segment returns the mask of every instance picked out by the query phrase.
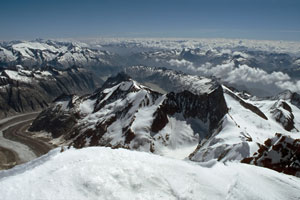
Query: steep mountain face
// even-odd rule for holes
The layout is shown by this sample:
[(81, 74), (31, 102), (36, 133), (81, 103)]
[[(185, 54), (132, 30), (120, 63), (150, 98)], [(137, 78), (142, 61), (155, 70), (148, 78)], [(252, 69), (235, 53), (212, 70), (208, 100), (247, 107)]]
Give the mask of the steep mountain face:
[[(222, 122), (222, 128), (212, 134), (212, 136), (201, 142), (194, 153), (190, 155), (190, 159), (196, 161), (208, 161), (212, 159), (216, 159), (220, 161), (237, 160), (241, 160), (253, 156), (253, 159), (257, 157), (255, 152), (269, 152), (268, 155), (274, 154), (269, 151), (275, 143), (274, 135), (277, 133), (281, 133), (282, 137), (297, 141), (300, 137), (300, 109), (296, 105), (294, 97), (299, 95), (295, 93), (286, 92), (271, 98), (257, 98), (246, 94), (247, 98), (243, 98), (245, 95), (223, 86), (225, 100), (229, 109)], [(268, 147), (262, 148), (264, 145), (266, 140), (270, 140), (273, 142)], [(285, 155), (282, 155), (282, 157), (278, 156), (278, 159), (286, 159)], [(290, 149), (286, 149), (282, 151), (293, 151)], [(262, 157), (266, 156), (264, 153)]]
[(117, 56), (107, 51), (96, 50), (91, 48), (83, 47), (76, 43), (66, 42), (62, 42), (47, 40), (48, 41), (40, 40), (34, 41), (16, 41), (5, 43), (0, 44), (0, 66), (6, 67), (9, 66), (21, 65), (32, 68), (42, 68), (49, 65), (53, 66), (57, 68), (68, 68), (74, 65), (79, 66), (90, 67), (113, 66), (117, 65)]
[(300, 177), (300, 139), (294, 139), (288, 136), (276, 133), (275, 137), (267, 139), (260, 147), (257, 152), (254, 153), (252, 157), (246, 158), (242, 160), (242, 162), (259, 166), (265, 167), (281, 172), (288, 174), (293, 175)]
[(101, 82), (101, 80), (95, 79), (92, 74), (83, 69), (74, 67), (63, 70), (57, 70), (51, 67), (48, 67), (43, 70), (36, 70), (24, 69), (21, 65), (16, 67), (6, 68), (0, 70), (0, 118), (2, 118), (14, 114), (22, 112), (37, 111), (46, 108), (51, 101), (62, 93), (66, 93), (70, 94), (75, 93), (88, 93), (94, 90)]
[(297, 92), (292, 92), (288, 90), (285, 91), (279, 94), (278, 95), (271, 98), (269, 99), (276, 100), (280, 99), (288, 101), (293, 105), (299, 108), (300, 110), (300, 94), (296, 93)]
[[(195, 87), (190, 90), (184, 90), (181, 92), (171, 92), (167, 94), (162, 94), (142, 85), (130, 78), (125, 74), (121, 73), (116, 76), (107, 80), (102, 87), (90, 95), (78, 97), (79, 96), (62, 96), (55, 101), (51, 106), (39, 115), (30, 128), (31, 131), (46, 131), (52, 133), (53, 138), (59, 137), (63, 143), (73, 145), (79, 148), (86, 146), (109, 146), (115, 148), (123, 148), (134, 149), (162, 154), (180, 149), (189, 147), (192, 148), (184, 157), (188, 156), (194, 149), (202, 138), (209, 137), (214, 130), (218, 128), (218, 124), (228, 110), (223, 96), (222, 87), (212, 80), (200, 77), (192, 77), (196, 80), (198, 78), (199, 83), (193, 83), (200, 86), (197, 91)], [(179, 74), (182, 79), (188, 79), (189, 75)]]
[(293, 115), (291, 107), (285, 102), (281, 100), (278, 100), (271, 108), (272, 117), (283, 126), (285, 130), (289, 131), (294, 130), (298, 131), (297, 130), (294, 125), (294, 115)]

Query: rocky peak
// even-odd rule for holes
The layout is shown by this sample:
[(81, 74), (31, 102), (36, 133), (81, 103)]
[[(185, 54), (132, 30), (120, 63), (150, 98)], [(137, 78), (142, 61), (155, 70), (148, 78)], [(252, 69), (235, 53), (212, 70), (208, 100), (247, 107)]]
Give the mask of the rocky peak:
[(300, 94), (299, 94), (295, 92), (293, 92), (289, 90), (286, 90), (281, 93), (271, 98), (271, 99), (276, 100), (283, 100), (290, 101), (290, 103), (294, 105), (300, 109)]
[(270, 110), (271, 113), (274, 119), (283, 126), (285, 130), (290, 131), (294, 130), (297, 131), (299, 131), (295, 128), (294, 123), (294, 115), (290, 106), (283, 100), (279, 100), (275, 103), (274, 103)]
[(294, 92), (291, 97), (291, 103), (300, 109), (300, 94), (299, 94), (295, 92)]

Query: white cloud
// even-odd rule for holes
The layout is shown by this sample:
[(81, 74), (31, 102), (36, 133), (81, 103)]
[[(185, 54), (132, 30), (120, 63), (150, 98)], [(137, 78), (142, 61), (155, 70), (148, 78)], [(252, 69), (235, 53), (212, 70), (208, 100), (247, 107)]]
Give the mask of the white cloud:
[(243, 86), (248, 88), (252, 92), (257, 95), (272, 95), (282, 91), (288, 89), (295, 92), (300, 92), (300, 81), (293, 81), (289, 75), (282, 72), (276, 72), (268, 73), (262, 69), (250, 67), (247, 65), (240, 65), (236, 67), (233, 61), (219, 65), (214, 66), (210, 63), (206, 63), (198, 67), (194, 66), (194, 64), (188, 61), (184, 60), (177, 60), (173, 59), (168, 62), (173, 66), (177, 66), (179, 68), (183, 68), (188, 69), (200, 75), (209, 76), (214, 76), (221, 79), (222, 82), (227, 83), (234, 85)]
[(168, 63), (173, 66), (179, 67), (179, 68), (183, 67), (189, 70), (195, 71), (198, 70), (194, 67), (193, 63), (184, 59), (180, 60), (175, 59), (171, 59)]
[(231, 53), (230, 50), (232, 48), (243, 46), (247, 47), (248, 49), (274, 52), (283, 53), (292, 53), (296, 55), (300, 54), (300, 42), (288, 41), (278, 41), (258, 40), (236, 39), (212, 38), (199, 38), (195, 39), (179, 38), (88, 38), (84, 39), (78, 40), (87, 44), (92, 47), (96, 47), (98, 45), (104, 45), (124, 44), (129, 47), (135, 48), (136, 47), (152, 48), (173, 49), (192, 48), (190, 49), (199, 48), (208, 50), (217, 48), (226, 49), (227, 53)]

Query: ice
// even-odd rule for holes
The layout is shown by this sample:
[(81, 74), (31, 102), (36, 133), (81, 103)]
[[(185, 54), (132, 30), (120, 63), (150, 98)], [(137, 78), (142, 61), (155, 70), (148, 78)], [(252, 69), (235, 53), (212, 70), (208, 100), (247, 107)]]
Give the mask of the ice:
[[(29, 119), (29, 120), (20, 121), (18, 122), (5, 127), (5, 128), (0, 129), (0, 146), (4, 147), (5, 148), (10, 149), (16, 152), (19, 157), (21, 162), (26, 162), (32, 160), (37, 157), (33, 151), (27, 146), (21, 143), (10, 140), (3, 137), (3, 131), (4, 131), (11, 127), (24, 122), (32, 120), (33, 119)], [(11, 119), (15, 118), (16, 117), (12, 117), (10, 118), (1, 120), (1, 123), (3, 123)], [(21, 116), (23, 115), (19, 115), (17, 116)]]

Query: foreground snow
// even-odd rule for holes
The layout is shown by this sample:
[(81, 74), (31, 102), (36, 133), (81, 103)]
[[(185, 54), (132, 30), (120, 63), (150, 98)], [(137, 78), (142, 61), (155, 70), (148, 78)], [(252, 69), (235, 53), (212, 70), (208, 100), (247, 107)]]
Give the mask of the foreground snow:
[(29, 163), (18, 166), (10, 170), (0, 172), (0, 189), (1, 199), (75, 199), (198, 199), (300, 199), (300, 179), (298, 178), (278, 173), (271, 170), (255, 166), (237, 163), (227, 163), (226, 165), (212, 161), (208, 163), (195, 163), (187, 161), (177, 160), (146, 153), (130, 151), (122, 149), (114, 150), (109, 148), (97, 147), (91, 147), (78, 150), (72, 149), (60, 153), (58, 148), (44, 156)]

